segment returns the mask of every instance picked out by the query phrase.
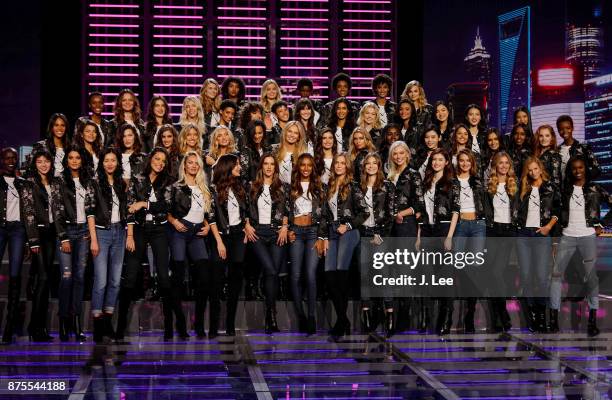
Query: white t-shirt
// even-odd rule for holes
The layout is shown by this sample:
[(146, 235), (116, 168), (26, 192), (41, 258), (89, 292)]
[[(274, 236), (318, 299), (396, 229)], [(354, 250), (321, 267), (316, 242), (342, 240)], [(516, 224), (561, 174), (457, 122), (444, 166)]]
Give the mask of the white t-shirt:
[(111, 223), (118, 223), (122, 220), (120, 220), (120, 215), (119, 211), (120, 203), (119, 199), (115, 192), (114, 187), (111, 186), (112, 200), (111, 221)]
[(47, 192), (48, 198), (48, 202), (49, 208), (48, 206), (49, 218), (49, 223), (53, 223), (54, 222), (52, 204), (52, 197), (51, 186), (49, 185), (45, 185), (45, 189)]
[(363, 223), (367, 227), (373, 227), (375, 224), (374, 214), (373, 203), (373, 190), (371, 186), (368, 186), (364, 198), (369, 216), (365, 222)]
[(430, 155), (428, 154), (423, 164), (420, 166), (418, 171), (420, 175), (422, 180), (424, 180), (426, 168), (430, 157)]
[(85, 202), (86, 190), (81, 184), (79, 178), (73, 178), (75, 185), (76, 203), (77, 219), (76, 223), (85, 223), (86, 221), (85, 206)]
[(335, 136), (337, 143), (337, 152), (340, 153), (343, 151), (343, 141), (342, 128), (338, 127), (337, 128), (335, 132)]
[(425, 196), (424, 197), (426, 209), (428, 216), (428, 221), (430, 225), (434, 225), (434, 209), (435, 195), (436, 185), (432, 183), (432, 187), (425, 192)]
[(460, 212), (474, 212), (476, 211), (475, 207), (473, 191), (469, 184), (469, 178), (458, 178), (461, 187), (460, 196)]
[(291, 157), (292, 159), (292, 153), (286, 153), (283, 160), (281, 163), (280, 168), (280, 179), (283, 183), (290, 184), (291, 182), (292, 166), (293, 168)]
[(380, 122), (382, 127), (386, 126), (388, 122), (387, 119), (387, 115), (385, 110), (385, 106), (381, 105), (378, 105)]
[(565, 174), (566, 165), (570, 158), (570, 146), (562, 144), (559, 149), (559, 151), (562, 161), (561, 169), (562, 175), (563, 178)]
[(232, 190), (229, 188), (228, 195), (228, 209), (229, 225), (232, 226), (238, 225), (241, 223), (239, 203)]
[(204, 201), (202, 192), (197, 185), (192, 186), (188, 185), (191, 190), (191, 204), (190, 209), (188, 213), (184, 219), (194, 224), (198, 224), (203, 222), (204, 218), (204, 214), (203, 203)]
[(506, 191), (506, 183), (498, 183), (495, 196), (493, 198), (494, 218), (494, 222), (501, 223), (506, 223), (506, 224), (511, 222), (511, 215), (510, 200), (508, 195)]
[(295, 200), (295, 216), (307, 215), (312, 213), (312, 200), (309, 194), (308, 195), (309, 182), (300, 182), (302, 187), (302, 195)]
[(56, 148), (56, 151), (54, 159), (54, 176), (58, 177), (59, 175), (60, 177), (64, 169), (62, 163), (65, 153), (63, 148)]
[(125, 179), (130, 179), (131, 175), (131, 169), (130, 158), (131, 154), (123, 153), (122, 156), (122, 163), (123, 173), (122, 178)]
[(594, 227), (587, 227), (585, 213), (585, 201), (582, 187), (574, 185), (572, 195), (569, 202), (569, 217), (568, 226), (563, 229), (563, 236), (580, 237), (594, 235), (596, 232)]
[(334, 158), (326, 158), (322, 161), (324, 161), (324, 171), (321, 177), (321, 182), (325, 184), (329, 183), (329, 179), (331, 174), (331, 166), (333, 159)]
[(94, 154), (93, 156), (92, 154), (93, 161), (93, 165), (94, 171), (97, 171), (99, 162), (99, 158)]
[(20, 197), (19, 193), (14, 185), (15, 177), (11, 177), (5, 176), (4, 179), (8, 186), (7, 195), (6, 222), (13, 222), (20, 221), (20, 212), (19, 201)]
[(269, 185), (264, 184), (262, 192), (257, 201), (258, 209), (258, 215), (259, 219), (258, 223), (262, 225), (267, 225), (271, 224), (272, 210), (272, 202)]
[(480, 149), (477, 135), (472, 135), (472, 142), (471, 151), (474, 153), (480, 153)]
[(336, 191), (333, 195), (328, 201), (328, 204), (332, 213), (334, 222), (335, 221), (337, 221), (338, 217), (338, 191)]
[(535, 187), (532, 187), (531, 195), (530, 193), (529, 197), (529, 201), (528, 212), (526, 222), (526, 227), (540, 227), (540, 201), (539, 188)]
[[(149, 202), (155, 202), (157, 201), (154, 189), (152, 186), (149, 198)], [(153, 216), (151, 213), (147, 213), (145, 219), (147, 221), (153, 221)]]

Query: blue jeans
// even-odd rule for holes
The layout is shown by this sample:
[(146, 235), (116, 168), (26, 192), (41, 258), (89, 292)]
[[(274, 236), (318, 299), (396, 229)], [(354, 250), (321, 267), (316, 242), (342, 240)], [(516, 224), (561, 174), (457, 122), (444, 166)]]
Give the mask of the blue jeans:
[(285, 246), (281, 246), (277, 245), (277, 240), (278, 236), (277, 231), (269, 226), (260, 225), (256, 227), (256, 233), (258, 237), (257, 241), (251, 244), (253, 251), (259, 260), (263, 269), (264, 281), (264, 289), (267, 307), (272, 307), (276, 298), (276, 291), (278, 284), (277, 279), (284, 258)]
[(302, 291), (300, 281), (303, 269), (305, 271), (307, 288), (308, 314), (309, 317), (314, 317), (316, 306), (316, 273), (319, 257), (314, 247), (317, 239), (317, 227), (308, 227), (294, 226), (290, 229), (296, 234), (296, 239), (290, 244), (291, 270), (291, 286), (294, 303), (297, 312), (299, 316), (305, 316), (302, 304)]
[(346, 231), (342, 236), (336, 232), (340, 224), (336, 222), (333, 222), (329, 229), (329, 248), (325, 260), (325, 272), (338, 271), (348, 271), (350, 266), (353, 254), (356, 248), (360, 243), (360, 234), (358, 229), (353, 229)]
[(59, 316), (67, 318), (73, 315), (80, 315), (82, 310), (82, 302), (84, 287), (84, 275), (87, 258), (89, 241), (87, 224), (72, 224), (67, 226), (66, 234), (71, 246), (71, 253), (65, 253), (61, 251), (61, 244), (58, 240), (58, 247), (60, 248), (58, 252), (61, 269), (61, 277), (58, 289), (59, 311)]
[(539, 304), (545, 304), (545, 298), (549, 292), (548, 286), (549, 276), (549, 266), (551, 255), (552, 238), (535, 232), (535, 228), (520, 228), (517, 235), (517, 243), (516, 245), (517, 255), (520, 271), (520, 279), (523, 293), (523, 297), (527, 297), (530, 304), (534, 304), (534, 296)]
[(460, 220), (457, 225), (454, 235), (454, 250), (460, 252), (464, 251), (479, 252), (483, 251), (485, 247), (486, 235), (486, 225), (484, 220)]
[(587, 295), (587, 299), (590, 309), (594, 310), (598, 309), (599, 281), (595, 267), (597, 255), (596, 235), (589, 235), (591, 236), (577, 237), (562, 236), (557, 249), (550, 289), (550, 308), (559, 310), (561, 301), (561, 285), (565, 270), (571, 259), (575, 251), (578, 250), (583, 260), (583, 265), (585, 276), (585, 282), (588, 290)]
[(170, 242), (171, 253), (173, 262), (184, 262), (188, 253), (191, 260), (195, 261), (205, 260), (209, 259), (204, 238), (203, 236), (198, 236), (197, 233), (201, 230), (203, 225), (201, 223), (197, 224), (192, 223), (181, 218), (180, 221), (188, 230), (184, 232), (180, 232), (170, 225), (168, 236)]
[(22, 222), (17, 221), (15, 222), (7, 222), (5, 226), (0, 228), (0, 260), (3, 259), (7, 244), (9, 249), (9, 270), (10, 278), (21, 277), (21, 272), (24, 253), (24, 249), (26, 238), (25, 226)]
[(121, 223), (113, 223), (109, 229), (104, 229), (96, 228), (96, 233), (99, 249), (99, 254), (93, 258), (94, 272), (94, 278), (91, 304), (93, 316), (101, 315), (102, 311), (113, 314), (116, 303), (120, 284), (126, 241), (126, 227)]

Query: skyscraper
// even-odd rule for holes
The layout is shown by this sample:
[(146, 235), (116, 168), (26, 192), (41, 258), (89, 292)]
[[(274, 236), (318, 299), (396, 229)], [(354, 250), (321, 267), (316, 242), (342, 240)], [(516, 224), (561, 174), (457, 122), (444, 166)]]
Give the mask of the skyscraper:
[(612, 74), (608, 74), (588, 79), (584, 81), (585, 100), (584, 106), (585, 110), (585, 136), (586, 140), (591, 146), (602, 167), (602, 173), (598, 180), (605, 185), (607, 190), (612, 190), (612, 101)]
[(500, 75), (499, 80), (499, 119), (502, 132), (507, 132), (513, 123), (512, 118), (513, 112), (518, 106), (523, 105), (530, 107), (530, 92), (531, 82), (530, 78), (531, 60), (530, 7), (528, 6), (498, 16), (499, 52)]
[(585, 79), (596, 77), (602, 72), (601, 69), (605, 62), (604, 55), (604, 33), (602, 13), (603, 9), (601, 2), (597, 0), (590, 1), (585, 2), (570, 1), (568, 7), (565, 36), (565, 56), (566, 60), (569, 64), (582, 66), (584, 69), (584, 75)]
[(490, 83), (490, 74), (491, 56), (486, 50), (482, 42), (479, 31), (479, 27), (478, 26), (474, 42), (474, 46), (464, 59), (464, 65), (470, 80)]

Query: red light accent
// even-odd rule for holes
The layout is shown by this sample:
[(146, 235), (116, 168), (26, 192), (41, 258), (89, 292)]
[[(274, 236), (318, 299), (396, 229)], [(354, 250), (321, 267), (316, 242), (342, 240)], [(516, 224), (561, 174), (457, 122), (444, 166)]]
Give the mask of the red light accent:
[(542, 69), (538, 70), (538, 85), (545, 87), (559, 87), (570, 86), (574, 84), (574, 69), (567, 67), (562, 68), (552, 68)]

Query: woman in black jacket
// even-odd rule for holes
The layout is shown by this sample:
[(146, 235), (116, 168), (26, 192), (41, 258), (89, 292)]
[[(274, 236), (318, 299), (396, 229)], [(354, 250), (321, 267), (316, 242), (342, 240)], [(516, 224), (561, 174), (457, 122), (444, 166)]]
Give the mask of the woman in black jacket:
[(56, 113), (50, 117), (47, 129), (47, 138), (33, 144), (32, 154), (35, 154), (41, 151), (47, 151), (53, 156), (54, 176), (59, 177), (63, 171), (63, 165), (62, 165), (65, 153), (65, 150), (69, 143), (68, 136), (68, 119), (64, 114)]
[[(209, 256), (204, 237), (208, 235), (209, 228), (212, 212), (212, 197), (206, 183), (202, 159), (197, 152), (190, 151), (185, 154), (179, 168), (179, 180), (171, 186), (171, 204), (168, 219), (171, 226), (168, 231), (170, 244), (172, 263), (171, 269), (173, 291), (184, 292), (183, 286), (187, 256), (194, 264), (195, 278), (195, 321), (194, 325), (197, 336), (202, 339), (205, 335), (204, 324), (204, 315), (209, 294), (207, 289), (216, 277), (209, 276), (215, 272), (208, 265)], [(218, 321), (219, 311), (219, 299), (211, 296), (211, 315), (210, 338), (215, 336), (216, 329), (212, 321)], [(177, 327), (181, 336), (185, 325), (185, 317), (180, 304), (174, 309)], [(165, 339), (172, 339), (172, 324), (166, 324)], [(172, 314), (168, 312), (167, 318), (172, 320)]]
[(556, 186), (557, 190), (561, 190), (562, 176), (562, 159), (557, 149), (556, 139), (556, 135), (551, 125), (543, 125), (538, 127), (535, 133), (533, 147), (533, 155), (541, 160), (552, 184)]
[(468, 127), (471, 139), (471, 146), (470, 150), (475, 153), (482, 153), (485, 145), (487, 128), (486, 123), (486, 118), (483, 110), (478, 104), (469, 104), (465, 111), (465, 123)]
[(443, 101), (437, 101), (434, 105), (435, 112), (435, 116), (433, 120), (434, 125), (437, 127), (437, 130), (441, 137), (444, 145), (450, 146), (450, 144), (452, 129), (453, 124), (452, 123), (451, 108), (447, 102)]
[(266, 309), (265, 322), (265, 333), (279, 332), (276, 319), (276, 292), (278, 285), (278, 276), (284, 259), (285, 245), (288, 239), (288, 213), (289, 185), (281, 183), (279, 176), (279, 168), (275, 158), (270, 154), (266, 154), (261, 158), (254, 181), (252, 182), (249, 194), (250, 214), (250, 220), (254, 226), (256, 235), (252, 247), (263, 268), (264, 276), (264, 285)]
[(180, 163), (180, 159), (178, 137), (178, 133), (172, 124), (166, 124), (158, 129), (155, 140), (156, 145), (165, 149), (169, 156), (169, 175), (176, 180), (178, 177), (178, 168)]
[(349, 146), (349, 139), (355, 126), (355, 121), (354, 112), (351, 103), (346, 98), (342, 97), (335, 100), (332, 104), (329, 117), (329, 120), (326, 126), (334, 133), (338, 145), (337, 152), (347, 151)]
[(409, 98), (402, 98), (398, 105), (396, 113), (396, 121), (400, 126), (400, 139), (406, 143), (410, 149), (412, 154), (416, 154), (417, 148), (419, 144), (420, 132), (417, 128), (416, 111), (414, 104)]
[(111, 121), (112, 127), (112, 134), (114, 138), (118, 128), (125, 123), (132, 125), (137, 129), (138, 134), (141, 138), (144, 134), (145, 130), (144, 122), (141, 118), (141, 109), (139, 100), (133, 91), (129, 88), (125, 88), (120, 91), (117, 96), (113, 108), (114, 117)]
[(601, 209), (601, 203), (607, 204), (609, 209), (612, 204), (612, 198), (603, 187), (591, 180), (587, 159), (580, 157), (573, 157), (567, 162), (566, 183), (563, 192), (562, 207), (560, 215), (560, 223), (563, 229), (562, 236), (557, 248), (555, 261), (550, 291), (550, 330), (553, 334), (559, 331), (558, 320), (558, 315), (561, 303), (561, 285), (565, 270), (573, 255), (576, 251), (580, 252), (585, 277), (584, 281), (587, 291), (587, 297), (589, 308), (589, 314), (587, 332), (590, 337), (598, 335), (599, 331), (597, 324), (597, 310), (599, 306), (599, 282), (596, 269), (597, 253), (596, 237), (603, 232), (603, 226), (610, 222), (612, 215), (609, 210), (604, 219), (600, 219)]
[(506, 145), (507, 151), (511, 158), (513, 163), (513, 168), (517, 177), (521, 177), (524, 163), (528, 157), (532, 154), (529, 137), (527, 131), (527, 125), (517, 124), (513, 126), (513, 127), (510, 135), (503, 136), (506, 141)]
[(97, 179), (92, 181), (92, 190), (89, 195), (93, 197), (87, 201), (89, 208), (87, 209), (89, 234), (91, 238), (90, 247), (94, 265), (94, 279), (92, 293), (92, 314), (94, 321), (94, 340), (97, 344), (102, 341), (104, 336), (114, 339), (114, 332), (112, 328), (112, 320), (117, 300), (126, 244), (127, 198), (126, 191), (127, 186), (121, 177), (122, 173), (119, 152), (113, 148), (107, 148), (102, 151), (100, 164), (97, 173)]
[(163, 125), (173, 123), (170, 113), (169, 105), (163, 96), (156, 95), (152, 97), (149, 103), (147, 113), (145, 127), (144, 131), (140, 137), (142, 145), (142, 150), (146, 153), (150, 152), (155, 146), (161, 146), (161, 144), (156, 143), (155, 140), (156, 134)]
[(33, 217), (32, 221), (34, 225), (31, 230), (35, 235), (29, 235), (28, 241), (32, 256), (32, 263), (31, 267), (35, 273), (35, 284), (33, 289), (31, 318), (28, 327), (28, 332), (31, 340), (35, 342), (45, 342), (52, 341), (53, 337), (48, 334), (47, 323), (49, 296), (48, 278), (54, 262), (56, 250), (56, 235), (52, 205), (51, 187), (54, 179), (53, 162), (53, 157), (47, 150), (42, 150), (33, 154), (30, 168), (28, 172), (31, 191), (22, 200), (28, 204), (27, 209), (33, 210)]
[(504, 150), (504, 144), (499, 132), (496, 128), (489, 128), (486, 133), (484, 149), (481, 155), (481, 164), (479, 168), (480, 175), (483, 180), (483, 184), (487, 186), (492, 169), (492, 160), (497, 153)]
[(73, 144), (84, 150), (83, 154), (84, 158), (83, 160), (84, 166), (88, 169), (88, 173), (90, 176), (94, 176), (98, 166), (101, 147), (102, 149), (101, 137), (99, 128), (92, 120), (85, 120), (77, 131), (73, 139)]
[(115, 147), (120, 150), (121, 157), (120, 160), (122, 168), (122, 178), (127, 186), (134, 176), (141, 174), (145, 166), (146, 160), (146, 155), (141, 152), (142, 146), (138, 135), (135, 128), (131, 125), (125, 124), (118, 128), (116, 138)]
[[(235, 320), (239, 295), (242, 288), (243, 270), (243, 264), (247, 240), (255, 241), (255, 231), (250, 223), (248, 214), (249, 206), (249, 198), (241, 180), (241, 165), (239, 157), (233, 154), (226, 154), (219, 157), (214, 168), (212, 193), (214, 201), (214, 222), (211, 222), (211, 229), (215, 239), (212, 243), (212, 258), (219, 270), (227, 270), (229, 285), (228, 290), (226, 322), (226, 335), (235, 337)], [(220, 286), (212, 289), (220, 292)]]
[(101, 137), (101, 144), (103, 148), (111, 145), (114, 141), (114, 129), (112, 123), (104, 118), (102, 114), (104, 110), (104, 96), (99, 92), (91, 92), (88, 97), (88, 104), (90, 115), (79, 117), (75, 123), (75, 134), (81, 129), (83, 124), (88, 120), (93, 121), (98, 127)]
[[(163, 148), (155, 147), (149, 155), (143, 173), (135, 176), (131, 179), (127, 194), (128, 212), (127, 221), (128, 225), (126, 245), (127, 252), (125, 256), (126, 260), (122, 274), (119, 303), (119, 308), (116, 339), (120, 341), (124, 339), (129, 309), (132, 299), (132, 292), (136, 286), (141, 263), (145, 256), (148, 243), (151, 247), (157, 273), (159, 289), (163, 304), (164, 322), (170, 322), (167, 317), (175, 310), (179, 313), (179, 294), (171, 291), (171, 287), (168, 268), (169, 252), (166, 231), (167, 215), (169, 211), (172, 179), (168, 174), (169, 159), (168, 154)], [(185, 326), (176, 326), (182, 337), (187, 335)], [(165, 326), (165, 331), (172, 328)]]
[(257, 170), (262, 156), (264, 153), (268, 153), (270, 149), (267, 145), (265, 139), (266, 128), (264, 122), (260, 120), (253, 120), (248, 125), (246, 131), (246, 147), (242, 150), (246, 153), (248, 161), (248, 172), (242, 176), (246, 176), (248, 182), (252, 182), (256, 177)]
[(89, 244), (89, 238), (86, 215), (86, 210), (90, 208), (89, 202), (93, 197), (91, 193), (93, 189), (89, 169), (85, 164), (86, 156), (86, 151), (77, 147), (69, 146), (66, 150), (62, 179), (55, 181), (52, 187), (52, 204), (55, 217), (55, 224), (60, 250), (59, 257), (61, 269), (61, 278), (58, 290), (60, 326), (60, 340), (65, 341), (69, 339), (68, 332), (71, 316), (73, 320), (73, 329), (76, 341), (84, 341), (86, 338), (82, 331), (80, 319), (84, 287), (84, 276)]

